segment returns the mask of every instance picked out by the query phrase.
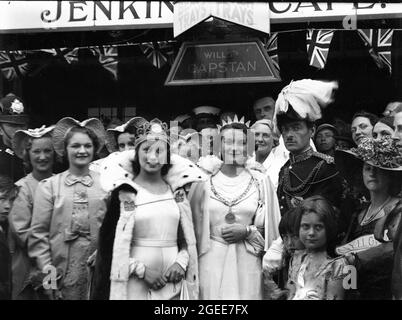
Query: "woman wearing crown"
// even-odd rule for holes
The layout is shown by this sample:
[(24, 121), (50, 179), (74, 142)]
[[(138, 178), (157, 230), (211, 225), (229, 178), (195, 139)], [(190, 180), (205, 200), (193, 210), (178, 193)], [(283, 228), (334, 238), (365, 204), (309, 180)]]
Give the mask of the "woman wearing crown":
[(170, 150), (166, 124), (157, 119), (142, 124), (136, 131), (135, 149), (112, 154), (104, 161), (101, 170), (101, 182), (105, 190), (111, 192), (110, 204), (100, 231), (94, 280), (91, 299), (131, 300), (164, 299), (198, 299), (198, 270), (195, 238), (190, 207), (184, 189), (185, 184), (206, 179), (205, 174), (190, 161), (174, 154), (170, 154)]
[(28, 255), (35, 260), (38, 268), (50, 277), (51, 281), (43, 287), (50, 299), (76, 300), (83, 300), (88, 298), (88, 290), (90, 283), (90, 267), (93, 261), (97, 244), (98, 233), (106, 208), (104, 198), (107, 194), (101, 189), (99, 173), (89, 170), (89, 165), (96, 153), (100, 151), (104, 142), (105, 133), (102, 123), (97, 119), (93, 118), (81, 122), (69, 117), (60, 120), (56, 125), (53, 131), (52, 138), (54, 148), (57, 154), (64, 157), (68, 162), (69, 167), (66, 171), (39, 182), (34, 199), (31, 232), (28, 239)]
[(220, 151), (221, 159), (211, 157), (202, 159), (198, 164), (211, 174), (208, 180), (202, 183), (194, 184), (190, 192), (190, 199), (197, 240), (197, 246), (199, 257), (200, 287), (200, 299), (262, 299), (262, 254), (278, 236), (278, 227), (280, 216), (278, 201), (272, 183), (263, 173), (246, 168), (246, 161), (254, 150), (253, 135), (243, 118), (238, 120), (237, 116), (232, 120), (222, 123), (220, 130)]

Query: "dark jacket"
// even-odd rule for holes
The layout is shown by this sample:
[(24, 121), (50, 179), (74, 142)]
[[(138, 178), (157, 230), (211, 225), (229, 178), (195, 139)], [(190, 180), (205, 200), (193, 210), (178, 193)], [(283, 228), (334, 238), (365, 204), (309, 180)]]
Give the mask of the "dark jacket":
[(3, 175), (8, 176), (15, 182), (19, 180), (25, 176), (24, 166), (22, 160), (15, 155), (14, 152), (3, 143), (0, 136), (0, 174)]
[(6, 235), (2, 229), (0, 229), (0, 300), (11, 300), (11, 259), (8, 245)]
[(336, 208), (339, 204), (342, 196), (342, 180), (335, 165), (333, 157), (309, 149), (302, 154), (295, 157), (290, 154), (290, 158), (281, 169), (279, 175), (279, 183), (277, 192), (279, 201), (280, 209), (282, 215), (291, 208), (297, 206), (302, 200), (314, 195), (321, 195), (331, 202)]

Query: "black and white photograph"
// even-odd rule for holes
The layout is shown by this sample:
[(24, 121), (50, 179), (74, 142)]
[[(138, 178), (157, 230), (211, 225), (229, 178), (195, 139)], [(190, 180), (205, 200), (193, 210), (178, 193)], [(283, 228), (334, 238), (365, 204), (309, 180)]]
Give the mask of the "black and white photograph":
[[(402, 2), (380, 1), (365, 2), (211, 1), (0, 1), (0, 300), (154, 300), (152, 305), (143, 304), (152, 315), (181, 317), (226, 315), (246, 317), (252, 310), (251, 300), (402, 300)], [(199, 301), (188, 306), (179, 301)]]

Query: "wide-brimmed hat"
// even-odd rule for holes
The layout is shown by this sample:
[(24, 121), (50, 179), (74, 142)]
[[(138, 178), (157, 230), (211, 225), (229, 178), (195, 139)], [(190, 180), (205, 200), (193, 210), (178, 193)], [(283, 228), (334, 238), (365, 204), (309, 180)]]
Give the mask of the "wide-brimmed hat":
[(148, 122), (147, 121), (141, 125), (136, 129), (135, 140), (135, 147), (136, 147), (146, 140), (160, 140), (169, 143), (168, 128), (168, 124), (156, 118)]
[(98, 139), (99, 147), (96, 151), (98, 153), (103, 147), (105, 143), (106, 137), (106, 133), (102, 123), (98, 118), (92, 118), (88, 119), (81, 122), (74, 119), (70, 117), (65, 117), (58, 121), (53, 131), (52, 138), (55, 150), (58, 155), (63, 156), (65, 151), (64, 145), (64, 141), (67, 134), (72, 128), (86, 128), (93, 132)]
[(0, 123), (8, 123), (15, 124), (24, 125), (28, 123), (29, 119), (28, 115), (24, 111), (24, 106), (22, 100), (14, 94), (11, 93), (0, 99)]
[(44, 124), (42, 127), (33, 129), (21, 130), (16, 131), (16, 132), (12, 140), (12, 142), (13, 150), (18, 157), (22, 159), (24, 155), (27, 145), (28, 140), (29, 142), (29, 138), (38, 139), (36, 138), (41, 138), (47, 134), (49, 134), (53, 131), (54, 127), (55, 126), (46, 127)]
[(371, 165), (385, 170), (394, 171), (402, 171), (402, 156), (399, 151), (394, 141), (391, 137), (385, 136), (378, 140), (371, 138), (366, 137), (362, 139), (357, 148), (353, 148), (349, 150), (340, 150), (344, 152), (351, 154), (357, 158)]
[(118, 151), (118, 145), (117, 140), (116, 138), (118, 134), (123, 133), (130, 127), (133, 127), (133, 134), (140, 127), (147, 122), (147, 120), (141, 117), (134, 117), (125, 123), (121, 125), (114, 128), (107, 129), (106, 132), (106, 146), (109, 152), (112, 153)]

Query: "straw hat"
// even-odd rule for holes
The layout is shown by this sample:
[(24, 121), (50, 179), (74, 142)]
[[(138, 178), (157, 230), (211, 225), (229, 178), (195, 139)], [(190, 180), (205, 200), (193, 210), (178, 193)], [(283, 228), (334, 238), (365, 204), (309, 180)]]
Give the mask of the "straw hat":
[(121, 133), (124, 133), (129, 127), (133, 127), (134, 129), (133, 133), (134, 132), (140, 127), (147, 122), (147, 120), (141, 117), (134, 117), (125, 123), (121, 125), (114, 128), (107, 129), (106, 132), (106, 146), (109, 152), (111, 153), (115, 152), (119, 150), (117, 140), (117, 135)]
[(55, 151), (58, 155), (63, 156), (65, 151), (64, 145), (64, 141), (67, 134), (72, 128), (86, 128), (93, 132), (98, 139), (99, 145), (98, 151), (97, 149), (96, 152), (100, 151), (105, 143), (106, 135), (102, 122), (96, 118), (91, 118), (80, 122), (70, 117), (65, 117), (58, 121), (54, 129), (52, 136)]
[(54, 126), (46, 127), (44, 124), (42, 127), (33, 129), (21, 130), (16, 131), (16, 132), (12, 140), (12, 146), (15, 153), (18, 157), (22, 159), (24, 155), (29, 139), (30, 138), (38, 139), (52, 132), (54, 128)]

